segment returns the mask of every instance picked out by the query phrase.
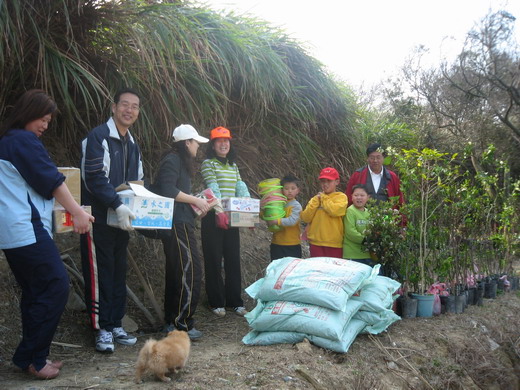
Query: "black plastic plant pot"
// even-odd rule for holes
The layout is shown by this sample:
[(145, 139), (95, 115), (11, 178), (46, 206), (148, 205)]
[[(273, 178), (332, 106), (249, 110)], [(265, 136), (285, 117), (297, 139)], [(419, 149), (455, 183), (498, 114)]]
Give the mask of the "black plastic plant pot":
[(476, 305), (477, 303), (477, 288), (475, 287), (472, 287), (468, 288), (468, 304), (471, 305)]
[(447, 296), (442, 296), (440, 297), (441, 301), (441, 313), (455, 313), (455, 296), (451, 295)]
[(466, 303), (466, 296), (465, 294), (455, 295), (455, 312), (456, 314), (460, 314), (464, 312), (465, 307)]
[(483, 281), (481, 284), (480, 282), (477, 288), (476, 301), (476, 305), (478, 306), (482, 306), (483, 304), (483, 300), (485, 293), (485, 284)]
[(497, 281), (495, 280), (489, 280), (491, 281), (485, 283), (485, 292), (484, 297), (490, 299), (495, 299), (497, 295)]
[(404, 318), (415, 318), (417, 315), (417, 300), (406, 296), (402, 296), (398, 298), (401, 312), (401, 317)]

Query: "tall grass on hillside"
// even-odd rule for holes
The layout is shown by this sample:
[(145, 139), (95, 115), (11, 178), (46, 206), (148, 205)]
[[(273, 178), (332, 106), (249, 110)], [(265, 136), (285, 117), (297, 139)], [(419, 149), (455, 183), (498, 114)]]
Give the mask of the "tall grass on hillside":
[(142, 146), (148, 171), (152, 171), (171, 130), (180, 123), (191, 123), (207, 136), (211, 128), (220, 125), (228, 126), (234, 133), (245, 175), (253, 185), (259, 179), (291, 172), (303, 178), (314, 178), (322, 165), (333, 165), (345, 172), (359, 156), (359, 138), (355, 130), (355, 104), (349, 88), (337, 83), (319, 62), (307, 54), (303, 47), (280, 30), (254, 18), (218, 13), (205, 7), (182, 1), (173, 2), (90, 0), (12, 0), (0, 3), (0, 78), (3, 87), (0, 91), (0, 116), (4, 117), (7, 103), (15, 100), (24, 90), (34, 87), (44, 88), (57, 99), (61, 112), (51, 137), (47, 136), (46, 142), (58, 163), (77, 165), (80, 141), (91, 128), (108, 119), (110, 96), (120, 87), (130, 86), (142, 92), (142, 111), (133, 131)]

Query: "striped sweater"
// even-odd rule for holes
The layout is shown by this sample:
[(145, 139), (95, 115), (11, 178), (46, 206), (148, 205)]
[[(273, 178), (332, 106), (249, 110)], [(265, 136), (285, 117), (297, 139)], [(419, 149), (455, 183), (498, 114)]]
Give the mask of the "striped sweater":
[(206, 187), (212, 190), (217, 198), (236, 197), (250, 197), (250, 195), (246, 185), (242, 180), (236, 163), (229, 164), (227, 160), (223, 163), (216, 158), (204, 160), (201, 167), (202, 176)]

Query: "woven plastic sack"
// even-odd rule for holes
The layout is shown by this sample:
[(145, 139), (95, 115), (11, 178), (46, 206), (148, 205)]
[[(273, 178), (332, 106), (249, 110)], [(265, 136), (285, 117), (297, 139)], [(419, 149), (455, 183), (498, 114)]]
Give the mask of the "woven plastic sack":
[(305, 334), (296, 332), (278, 331), (271, 331), (261, 332), (253, 330), (251, 331), (243, 337), (242, 342), (247, 345), (256, 345), (263, 346), (268, 345), (289, 343), (290, 344), (295, 344), (303, 341), (303, 339), (309, 337)]
[(398, 315), (393, 312), (393, 310), (384, 310), (377, 313), (368, 311), (363, 311), (359, 310), (352, 318), (364, 321), (367, 325), (364, 330), (365, 333), (378, 334), (382, 332), (388, 328), (392, 324), (397, 321), (401, 319)]
[(257, 331), (285, 331), (301, 333), (323, 337), (333, 340), (339, 340), (342, 335), (345, 326), (359, 309), (363, 303), (355, 301), (348, 302), (344, 310), (340, 311), (304, 303), (283, 301), (275, 301), (265, 302), (259, 301), (254, 309), (245, 316), (251, 328)]
[(326, 257), (319, 257), (304, 259), (286, 257), (271, 262), (267, 268), (265, 276), (254, 283), (245, 290), (252, 298), (259, 299), (263, 301), (284, 301), (301, 302), (324, 307), (335, 310), (342, 310), (345, 306), (349, 297), (357, 291), (363, 284), (371, 281), (379, 273), (379, 264), (374, 267), (348, 260)]
[(358, 334), (364, 331), (366, 323), (360, 320), (352, 319), (345, 327), (339, 340), (331, 340), (317, 336), (307, 335), (302, 333), (292, 332), (265, 332), (251, 331), (243, 337), (242, 342), (247, 345), (253, 345), (262, 346), (287, 343), (294, 344), (301, 342), (306, 338), (311, 342), (319, 347), (342, 353), (346, 353)]
[(392, 307), (394, 300), (399, 296), (394, 294), (400, 286), (400, 283), (390, 278), (383, 276), (376, 276), (372, 282), (364, 284), (361, 288), (351, 299), (359, 301), (363, 303), (361, 310), (368, 311), (378, 312), (389, 309)]
[(325, 338), (314, 336), (309, 336), (309, 341), (317, 346), (337, 352), (346, 353), (356, 338), (358, 334), (362, 332), (366, 326), (366, 322), (356, 319), (352, 319), (345, 327), (341, 336), (339, 340), (330, 340)]

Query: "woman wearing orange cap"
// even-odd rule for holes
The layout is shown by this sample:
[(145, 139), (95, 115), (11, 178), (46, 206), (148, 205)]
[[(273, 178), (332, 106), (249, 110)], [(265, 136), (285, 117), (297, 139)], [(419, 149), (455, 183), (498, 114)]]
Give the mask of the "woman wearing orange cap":
[[(238, 228), (223, 229), (216, 226), (215, 211), (211, 211), (202, 219), (201, 230), (202, 245), (205, 267), (206, 292), (212, 312), (221, 318), (226, 315), (225, 307), (232, 307), (235, 313), (241, 316), (245, 315), (248, 311), (244, 308), (241, 296), (240, 239)], [(206, 186), (211, 189), (217, 198), (232, 197), (250, 197), (247, 186), (242, 180), (235, 161), (236, 155), (231, 143), (231, 134), (229, 130), (223, 127), (217, 127), (211, 131), (207, 152), (207, 158), (202, 164), (201, 171)], [(224, 259), (225, 282), (221, 275), (222, 258)]]

